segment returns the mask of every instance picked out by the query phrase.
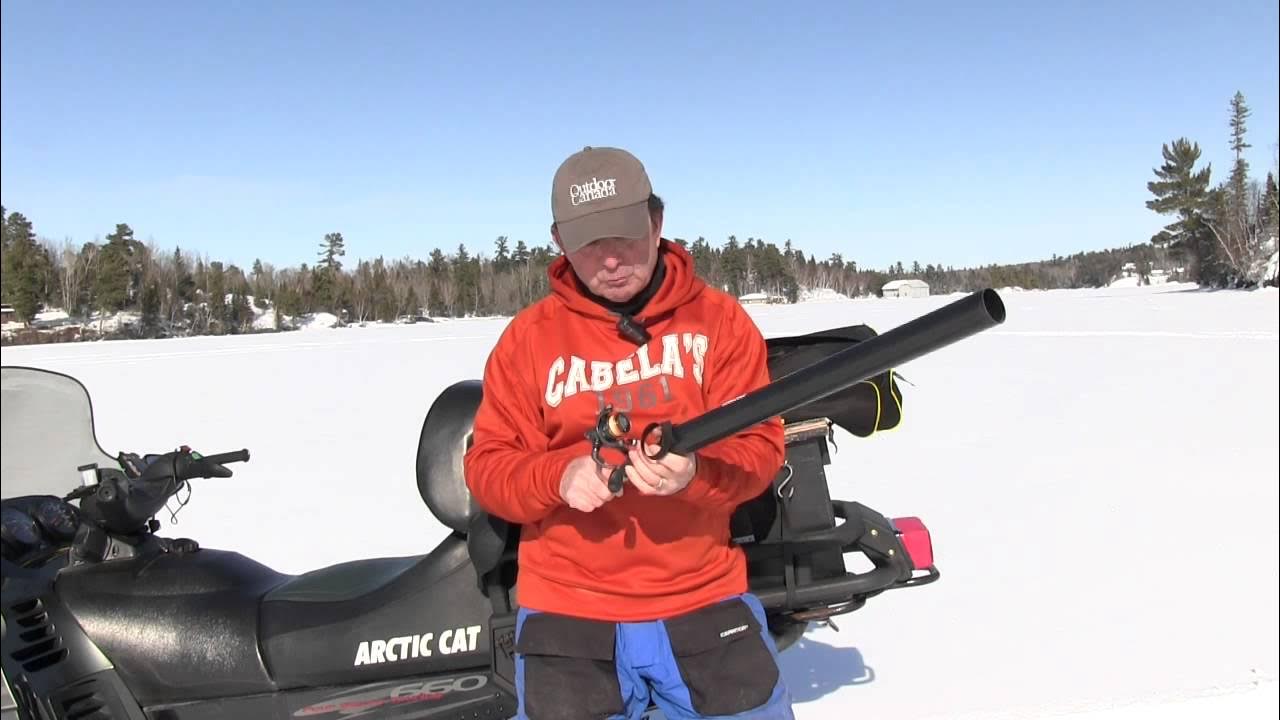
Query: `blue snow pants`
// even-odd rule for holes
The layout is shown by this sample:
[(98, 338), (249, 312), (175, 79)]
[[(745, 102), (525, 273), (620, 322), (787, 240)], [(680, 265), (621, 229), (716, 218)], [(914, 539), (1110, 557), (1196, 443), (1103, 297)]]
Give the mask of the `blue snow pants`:
[(646, 622), (602, 622), (520, 609), (517, 616), (515, 668), (520, 720), (592, 718), (638, 720), (653, 702), (669, 719), (738, 718), (754, 720), (793, 720), (791, 699), (779, 669), (777, 649), (767, 629), (765, 614), (759, 600), (749, 593), (734, 596), (703, 609), (673, 618)]

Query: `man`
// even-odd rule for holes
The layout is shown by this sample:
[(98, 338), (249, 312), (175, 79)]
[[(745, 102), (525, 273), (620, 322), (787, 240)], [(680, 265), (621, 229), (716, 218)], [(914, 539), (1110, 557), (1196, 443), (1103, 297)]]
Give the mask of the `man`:
[(759, 601), (748, 593), (744, 552), (729, 541), (729, 520), (736, 507), (767, 489), (785, 458), (781, 419), (773, 418), (687, 456), (668, 454), (655, 461), (632, 444), (624, 489), (615, 495), (607, 486), (609, 470), (596, 467), (587, 435), (606, 406), (630, 415), (630, 441), (651, 422), (681, 422), (734, 400), (768, 382), (765, 339), (735, 299), (698, 279), (689, 252), (661, 237), (664, 209), (640, 160), (622, 149), (589, 147), (569, 157), (553, 176), (553, 238), (563, 255), (548, 268), (551, 294), (519, 313), (506, 328), (485, 365), (483, 399), (474, 420), (473, 443), (464, 458), (465, 481), (478, 504), (491, 514), (522, 525), (519, 558), (516, 676), (521, 718), (638, 718), (652, 699), (670, 719), (709, 717), (792, 718), (789, 699)]

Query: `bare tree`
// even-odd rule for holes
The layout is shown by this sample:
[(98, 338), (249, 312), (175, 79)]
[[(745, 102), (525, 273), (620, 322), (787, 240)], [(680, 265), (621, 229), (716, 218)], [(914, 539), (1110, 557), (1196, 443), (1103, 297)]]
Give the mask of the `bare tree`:
[(1262, 202), (1262, 190), (1257, 180), (1252, 180), (1247, 185), (1243, 193), (1229, 193), (1222, 203), (1223, 211), (1218, 218), (1206, 218), (1206, 224), (1226, 256), (1228, 264), (1245, 280), (1261, 284), (1266, 278), (1262, 277), (1266, 263), (1264, 237), (1265, 229), (1256, 213)]
[(352, 306), (353, 316), (352, 320), (357, 323), (362, 323), (368, 320), (373, 311), (374, 303), (373, 291), (374, 287), (370, 263), (362, 260), (357, 266), (353, 279)]
[(52, 265), (53, 278), (61, 308), (71, 316), (77, 315), (81, 289), (83, 286), (86, 274), (83, 270), (79, 252), (70, 238), (66, 238), (60, 244), (48, 239), (42, 239), (42, 243)]
[(71, 316), (78, 316), (81, 308), (81, 302), (86, 285), (96, 268), (99, 247), (95, 244), (88, 244), (81, 250), (76, 248), (74, 242), (67, 238), (58, 254), (61, 260), (60, 292), (63, 309)]

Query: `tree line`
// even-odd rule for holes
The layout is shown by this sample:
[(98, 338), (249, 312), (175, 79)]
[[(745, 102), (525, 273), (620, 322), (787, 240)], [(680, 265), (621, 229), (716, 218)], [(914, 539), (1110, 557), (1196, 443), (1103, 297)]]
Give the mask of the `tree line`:
[[(461, 244), (448, 255), (436, 247), (425, 259), (379, 257), (345, 266), (346, 243), (340, 231), (325, 234), (314, 264), (280, 269), (256, 259), (248, 270), (178, 249), (166, 250), (138, 240), (129, 224), (118, 224), (103, 242), (57, 243), (39, 237), (23, 213), (5, 211), (3, 223), (3, 298), (21, 321), (31, 321), (42, 309), (59, 308), (74, 318), (104, 317), (121, 311), (137, 313), (141, 322), (122, 333), (132, 337), (239, 333), (289, 328), (288, 319), (327, 311), (346, 323), (464, 316), (511, 315), (548, 293), (547, 267), (559, 254), (551, 244), (532, 248), (523, 242), (497, 237), (491, 253), (473, 252)], [(897, 263), (887, 268), (865, 268), (837, 253), (821, 260), (785, 242), (782, 247), (762, 239), (729, 237), (718, 248), (701, 236), (692, 241), (672, 238), (691, 252), (698, 273), (711, 284), (737, 296), (759, 291), (786, 302), (798, 302), (802, 289), (826, 288), (850, 297), (877, 295), (888, 281), (910, 277), (926, 280), (933, 293), (966, 292), (989, 286), (1040, 289), (1095, 287), (1109, 283), (1129, 261), (1146, 270), (1160, 264), (1159, 250), (1149, 243), (1122, 249), (1084, 252), (1039, 262), (958, 269), (932, 263)], [(255, 317), (272, 308), (269, 323), (254, 325)]]

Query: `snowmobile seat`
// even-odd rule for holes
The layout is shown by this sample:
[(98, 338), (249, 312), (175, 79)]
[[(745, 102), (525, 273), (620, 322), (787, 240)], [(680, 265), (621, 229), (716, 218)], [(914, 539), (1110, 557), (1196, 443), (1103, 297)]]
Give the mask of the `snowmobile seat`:
[(438, 520), (456, 532), (466, 536), (469, 554), (483, 585), (485, 575), (499, 566), (514, 550), (514, 543), (518, 535), (517, 528), (504, 520), (490, 515), (478, 506), (466, 485), (463, 468), (463, 457), (470, 446), (474, 417), (482, 397), (482, 380), (468, 379), (451, 384), (433, 402), (423, 423), (419, 442), (416, 467), (419, 492), (427, 506)]
[(391, 583), (424, 558), (423, 556), (364, 559), (342, 563), (305, 573), (284, 583), (267, 594), (265, 600), (273, 602), (340, 602), (365, 596)]
[(464, 454), (470, 445), (473, 421), (482, 396), (481, 380), (458, 381), (445, 389), (432, 404), (422, 426), (417, 454), (416, 475), (420, 495), (436, 519), (457, 533), (466, 533), (473, 517), (482, 511), (472, 498), (465, 482), (462, 463)]

